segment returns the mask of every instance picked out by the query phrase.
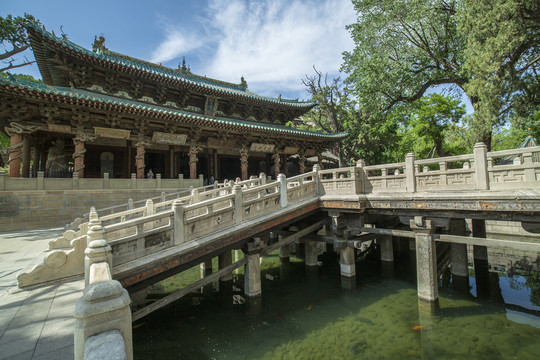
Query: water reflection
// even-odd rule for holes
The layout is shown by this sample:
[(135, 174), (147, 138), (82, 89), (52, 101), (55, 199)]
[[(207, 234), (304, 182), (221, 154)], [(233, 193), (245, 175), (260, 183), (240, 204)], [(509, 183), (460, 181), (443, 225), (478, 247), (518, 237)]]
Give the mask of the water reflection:
[[(441, 283), (439, 290), (440, 297), (437, 303), (419, 302), (416, 293), (414, 262), (403, 261), (384, 267), (373, 258), (357, 266), (357, 278), (344, 288), (336, 254), (322, 258), (322, 266), (306, 270), (303, 262), (293, 257), (282, 265), (277, 255), (265, 258), (261, 266), (263, 270), (262, 298), (235, 303), (231, 299), (235, 296), (242, 296), (243, 274), (236, 275), (232, 283), (220, 285), (220, 290), (192, 296), (169, 306), (141, 320), (144, 325), (134, 329), (135, 358), (142, 359), (330, 359), (336, 358), (347, 359), (454, 359), (459, 358), (482, 359), (540, 359), (540, 307), (531, 301), (531, 290), (527, 285), (527, 277), (522, 275), (508, 276), (502, 273), (490, 273), (488, 295), (484, 298), (476, 297), (476, 278), (473, 271), (465, 283), (447, 276)], [(199, 299), (195, 306), (190, 300), (195, 298)]]

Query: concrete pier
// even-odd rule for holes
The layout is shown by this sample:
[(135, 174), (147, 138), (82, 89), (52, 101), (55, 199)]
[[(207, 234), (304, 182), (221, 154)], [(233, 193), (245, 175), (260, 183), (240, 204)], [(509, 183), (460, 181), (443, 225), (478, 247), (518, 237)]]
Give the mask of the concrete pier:
[(433, 235), (435, 229), (430, 220), (426, 220), (422, 217), (416, 217), (410, 221), (410, 228), (415, 232), (416, 252), (417, 282), (417, 290), (419, 299), (427, 301), (436, 301), (438, 297), (437, 270), (435, 242)]
[[(218, 256), (218, 263), (219, 269), (222, 269), (232, 264), (232, 254), (230, 250)], [(220, 278), (221, 281), (233, 281), (232, 272)]]
[(317, 241), (306, 239), (305, 242), (305, 266), (310, 267), (316, 267), (318, 264), (319, 247)]
[(393, 262), (394, 260), (393, 249), (392, 236), (388, 235), (384, 235), (379, 239), (380, 243), (381, 259), (381, 261), (386, 262)]
[(352, 247), (345, 247), (340, 249), (340, 268), (342, 277), (347, 277), (351, 278), (356, 276), (355, 257), (355, 249)]

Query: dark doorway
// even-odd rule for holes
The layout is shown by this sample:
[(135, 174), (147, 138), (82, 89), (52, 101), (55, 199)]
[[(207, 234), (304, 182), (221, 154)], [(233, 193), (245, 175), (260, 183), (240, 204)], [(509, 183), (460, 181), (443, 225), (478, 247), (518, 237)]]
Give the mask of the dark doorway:
[(241, 175), (240, 165), (240, 161), (238, 157), (226, 157), (220, 156), (219, 163), (219, 180), (222, 181), (225, 179), (234, 180)]
[(166, 155), (159, 153), (155, 153), (145, 152), (145, 171), (147, 172), (151, 169), (154, 175), (161, 174), (165, 179), (166, 175)]

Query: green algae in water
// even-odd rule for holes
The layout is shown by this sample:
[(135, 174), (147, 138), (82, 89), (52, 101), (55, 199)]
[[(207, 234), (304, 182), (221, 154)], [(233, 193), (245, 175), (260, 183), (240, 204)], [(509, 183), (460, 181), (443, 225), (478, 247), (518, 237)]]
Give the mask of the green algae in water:
[[(330, 261), (313, 274), (305, 271), (304, 264), (295, 260), (281, 267), (277, 255), (264, 259), (262, 266), (263, 295), (260, 309), (249, 304), (232, 305), (228, 294), (218, 293), (207, 295), (199, 305), (195, 306), (187, 299), (171, 305), (143, 319), (144, 325), (134, 330), (134, 352), (137, 359), (334, 359), (455, 359), (459, 358), (480, 359), (540, 359), (539, 328), (510, 321), (503, 306), (499, 304), (482, 303), (468, 295), (458, 296), (444, 288), (440, 289), (439, 307), (433, 312), (418, 304), (415, 284), (409, 280), (414, 274), (395, 273), (407, 280), (383, 279), (378, 271), (360, 265), (357, 274), (357, 288), (351, 291), (341, 290), (339, 266)], [(241, 286), (243, 277), (239, 274), (236, 286)]]

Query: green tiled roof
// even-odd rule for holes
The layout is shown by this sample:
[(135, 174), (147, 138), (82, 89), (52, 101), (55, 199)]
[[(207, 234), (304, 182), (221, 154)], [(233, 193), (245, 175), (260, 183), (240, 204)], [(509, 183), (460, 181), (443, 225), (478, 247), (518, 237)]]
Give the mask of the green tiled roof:
[[(168, 81), (175, 82), (188, 87), (197, 88), (202, 92), (242, 98), (253, 101), (273, 104), (288, 108), (305, 109), (309, 109), (317, 104), (311, 101), (301, 101), (275, 98), (258, 95), (244, 88), (239, 84), (228, 83), (213, 79), (191, 74), (185, 73), (169, 68), (109, 51), (101, 53), (97, 53), (84, 48), (62, 37), (57, 37), (35, 24), (28, 24), (28, 31), (46, 39), (50, 42), (67, 50), (97, 61), (102, 65), (107, 65), (114, 68), (123, 67), (132, 71), (137, 71), (145, 73), (150, 77), (159, 77)], [(32, 47), (41, 70), (48, 71), (49, 67), (42, 63), (47, 60), (38, 55), (44, 50), (39, 48), (44, 46), (38, 42), (32, 42)]]
[(133, 101), (83, 90), (52, 86), (34, 83), (21, 80), (16, 80), (0, 77), (0, 88), (11, 92), (23, 94), (28, 97), (35, 97), (50, 98), (55, 101), (74, 104), (84, 104), (92, 107), (132, 113), (143, 113), (156, 118), (161, 118), (173, 121), (221, 129), (227, 129), (245, 132), (294, 136), (306, 139), (329, 141), (339, 141), (348, 136), (348, 132), (330, 134), (296, 129), (281, 125), (265, 124), (221, 117), (213, 118), (185, 111), (144, 103)]

